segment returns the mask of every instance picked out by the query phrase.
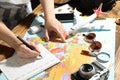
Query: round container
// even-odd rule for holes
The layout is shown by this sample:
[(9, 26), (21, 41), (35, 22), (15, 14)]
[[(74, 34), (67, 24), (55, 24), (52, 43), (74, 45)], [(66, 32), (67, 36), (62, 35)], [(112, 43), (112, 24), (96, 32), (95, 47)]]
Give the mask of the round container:
[(90, 44), (89, 49), (90, 51), (95, 52), (99, 52), (102, 47), (102, 46), (101, 42), (97, 41), (94, 41)]
[(94, 33), (90, 33), (86, 35), (83, 35), (86, 37), (84, 39), (85, 41), (90, 43), (93, 42), (94, 38), (95, 40), (96, 34)]

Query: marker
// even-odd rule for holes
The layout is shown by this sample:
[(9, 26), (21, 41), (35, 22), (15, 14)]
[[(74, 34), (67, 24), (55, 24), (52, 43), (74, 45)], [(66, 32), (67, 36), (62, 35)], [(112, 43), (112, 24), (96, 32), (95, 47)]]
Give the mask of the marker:
[[(32, 50), (35, 50), (35, 48), (29, 44), (24, 40), (18, 36), (16, 37), (25, 45)], [(41, 55), (38, 56), (43, 57)]]

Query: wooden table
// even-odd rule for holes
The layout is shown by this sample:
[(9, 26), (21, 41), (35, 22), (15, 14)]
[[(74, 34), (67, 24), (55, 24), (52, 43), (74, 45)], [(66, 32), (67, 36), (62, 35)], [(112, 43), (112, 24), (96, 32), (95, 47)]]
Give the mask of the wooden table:
[[(32, 13), (28, 16), (19, 24), (12, 30), (13, 32), (21, 37), (23, 37), (27, 30), (31, 24), (33, 20), (36, 15), (36, 14), (40, 14), (40, 13), (42, 10), (42, 6), (41, 5), (37, 5), (39, 6), (35, 9), (34, 9), (33, 13)], [(120, 78), (120, 71), (119, 73), (120, 69), (120, 67), (119, 69), (120, 65), (120, 57), (119, 59), (120, 55), (120, 45), (119, 47), (120, 43), (120, 25), (117, 25), (116, 30), (116, 46), (115, 61), (115, 80), (119, 80)], [(2, 41), (0, 41), (0, 60), (2, 60), (8, 57), (12, 56), (13, 52), (14, 54), (14, 49), (13, 49), (8, 45), (4, 42)], [(117, 3), (115, 7), (110, 11), (108, 16), (106, 17), (113, 18), (120, 18), (120, 1), (117, 1)], [(55, 0), (56, 3), (59, 3), (57, 2), (61, 3), (69, 1), (70, 0)]]

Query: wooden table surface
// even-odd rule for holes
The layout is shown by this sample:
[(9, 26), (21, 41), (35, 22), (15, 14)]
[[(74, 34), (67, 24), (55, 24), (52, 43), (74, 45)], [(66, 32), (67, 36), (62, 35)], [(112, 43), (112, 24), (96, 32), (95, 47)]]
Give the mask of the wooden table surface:
[[(35, 9), (34, 9), (33, 13), (32, 13), (28, 16), (19, 24), (12, 30), (13, 32), (21, 37), (23, 37), (27, 30), (31, 24), (33, 20), (36, 15), (36, 14), (40, 14), (41, 10), (42, 12), (42, 7), (41, 5), (37, 5), (39, 6)], [(119, 66), (120, 68), (120, 57), (119, 59), (120, 55), (120, 45), (119, 47), (120, 43), (120, 25), (117, 25), (116, 30), (116, 46), (115, 51), (116, 49), (115, 58), (115, 80), (120, 80), (120, 71), (119, 73), (120, 69)], [(13, 52), (14, 54), (14, 49), (11, 48), (11, 47), (1, 40), (0, 41), (0, 60), (2, 60), (11, 56), (12, 56)], [(116, 6), (110, 11), (108, 16), (106, 17), (113, 18), (120, 18), (120, 2), (119, 0), (116, 2)], [(55, 3), (61, 3), (69, 1), (70, 0), (55, 0)]]

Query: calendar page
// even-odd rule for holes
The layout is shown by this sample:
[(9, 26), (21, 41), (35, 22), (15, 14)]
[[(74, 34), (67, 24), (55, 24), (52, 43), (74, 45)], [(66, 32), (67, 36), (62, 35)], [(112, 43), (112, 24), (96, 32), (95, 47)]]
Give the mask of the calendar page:
[(35, 58), (29, 59), (23, 59), (17, 56), (16, 54), (10, 58), (7, 59), (1, 62), (0, 63), (0, 68), (4, 74), (5, 74), (8, 79), (9, 80), (26, 80), (31, 77), (37, 74), (38, 73), (42, 72), (42, 71), (47, 69), (51, 67), (59, 62), (59, 59), (58, 59), (45, 48), (40, 44), (39, 43), (40, 52), (41, 50), (41, 55), (42, 57)]

